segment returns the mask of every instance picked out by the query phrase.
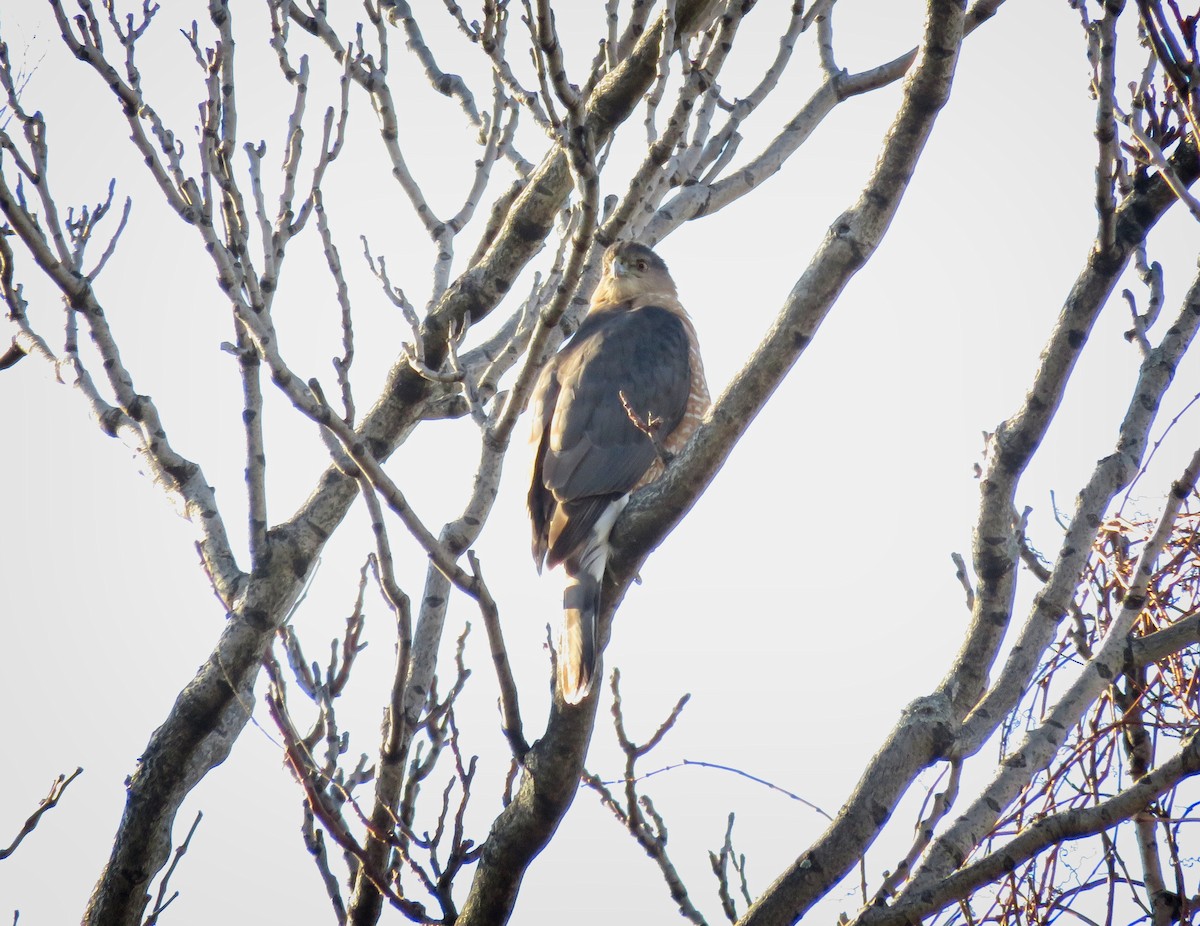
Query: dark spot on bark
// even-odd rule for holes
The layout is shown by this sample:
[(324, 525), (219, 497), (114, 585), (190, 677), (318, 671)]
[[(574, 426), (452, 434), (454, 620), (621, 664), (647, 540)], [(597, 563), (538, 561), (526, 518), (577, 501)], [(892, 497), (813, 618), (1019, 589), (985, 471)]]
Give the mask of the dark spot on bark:
[(531, 221), (527, 219), (515, 221), (513, 227), (513, 231), (519, 240), (526, 241), (540, 241), (545, 237), (550, 227), (542, 223)]
[(291, 565), (294, 575), (298, 578), (302, 578), (307, 575), (311, 561), (309, 557), (301, 555), (296, 555), (292, 557)]
[(956, 745), (955, 731), (946, 723), (937, 723), (933, 729), (933, 744), (934, 755), (938, 758), (945, 758)]
[(984, 542), (993, 548), (977, 558), (977, 575), (984, 584), (994, 584), (1000, 581), (1012, 571), (1012, 562), (1010, 557), (999, 551), (1003, 549), (1005, 538), (985, 538)]
[(1085, 332), (1078, 330), (1072, 330), (1068, 333), (1067, 340), (1071, 348), (1077, 350), (1081, 348), (1087, 340), (1087, 336)]
[(111, 437), (115, 437), (123, 414), (120, 410), (114, 408), (105, 413), (100, 422), (101, 427), (104, 433)]
[(247, 608), (242, 613), (242, 619), (256, 629), (263, 631), (271, 630), (270, 618), (269, 614), (265, 609), (259, 608)]
[(165, 471), (174, 479), (177, 484), (181, 486), (187, 483), (197, 470), (197, 466), (192, 463), (188, 462), (175, 466), (171, 466), (165, 467)]
[[(367, 441), (367, 446), (371, 454), (375, 459), (380, 460), (386, 457), (389, 449), (387, 443), (381, 439), (372, 438)], [(360, 452), (364, 449), (360, 443), (356, 452)]]

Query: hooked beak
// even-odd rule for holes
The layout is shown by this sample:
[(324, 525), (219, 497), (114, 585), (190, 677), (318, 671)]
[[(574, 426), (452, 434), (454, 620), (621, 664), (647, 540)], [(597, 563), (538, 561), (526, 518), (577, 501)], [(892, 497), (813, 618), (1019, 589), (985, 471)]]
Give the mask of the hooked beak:
[(612, 261), (612, 271), (614, 276), (619, 278), (627, 275), (629, 270), (628, 265), (622, 260), (617, 258)]

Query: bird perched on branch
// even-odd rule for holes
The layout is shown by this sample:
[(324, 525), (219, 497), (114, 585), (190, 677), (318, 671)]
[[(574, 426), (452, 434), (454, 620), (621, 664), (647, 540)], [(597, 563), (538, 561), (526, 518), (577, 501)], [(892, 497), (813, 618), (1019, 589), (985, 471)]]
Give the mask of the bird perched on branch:
[(657, 478), (672, 455), (686, 444), (710, 403), (695, 330), (664, 262), (651, 248), (626, 240), (613, 245), (604, 253), (602, 275), (580, 327), (544, 370), (533, 394), (534, 439), (537, 447), (528, 502), (533, 532), (533, 556), (538, 567), (563, 565), (568, 579), (564, 593), (564, 620), (557, 648), (558, 690), (567, 703), (580, 703), (592, 689), (598, 658), (596, 631), (602, 581), (609, 553), (609, 533), (632, 492)]

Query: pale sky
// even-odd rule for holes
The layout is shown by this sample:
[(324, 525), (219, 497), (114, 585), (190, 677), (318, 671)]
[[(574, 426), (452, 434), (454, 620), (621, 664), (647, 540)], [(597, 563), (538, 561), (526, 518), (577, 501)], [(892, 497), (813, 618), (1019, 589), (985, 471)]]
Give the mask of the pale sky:
[[(1093, 114), (1079, 17), (1063, 2), (1011, 0), (965, 43), (953, 92), (884, 245), (846, 290), (815, 340), (692, 513), (652, 557), (617, 617), (605, 669), (620, 666), (630, 734), (645, 739), (685, 691), (693, 701), (643, 771), (690, 759), (735, 766), (797, 793), (834, 815), (904, 705), (937, 684), (957, 648), (968, 617), (949, 555), (969, 552), (982, 436), (1019, 405), (1040, 350), (1094, 237)], [(6, 512), (0, 567), (7, 615), (0, 695), (8, 706), (0, 842), (7, 842), (59, 772), (86, 771), (0, 872), (0, 919), (19, 908), (22, 926), (76, 921), (108, 854), (135, 759), (219, 634), (224, 618), (197, 563), (192, 533), (119, 443), (98, 432), (79, 398), (32, 358), (0, 375), (5, 442), (0, 464)], [(236, 364), (218, 345), (232, 338), (232, 324), (195, 234), (168, 213), (148, 183), (110, 93), (61, 47), (44, 4), (12, 5), (0, 18), (0, 36), (35, 68), (23, 101), (46, 115), (59, 203), (102, 199), (109, 176), (134, 200), (133, 220), (98, 288), (139, 390), (155, 397), (176, 448), (203, 466), (244, 558), (240, 401)], [(720, 215), (686, 225), (659, 247), (695, 320), (713, 393), (718, 394), (760, 338), (832, 221), (858, 196), (900, 95), (894, 87), (844, 104), (776, 177)], [(180, 839), (198, 810), (206, 815), (171, 885), (182, 893), (162, 923), (332, 922), (329, 904), (299, 836), (301, 798), (261, 702), (233, 752), (186, 800), (175, 825)], [(365, 411), (407, 331), (364, 269), (357, 235), (364, 232), (418, 307), (427, 295), (432, 248), (382, 165), (374, 118), (361, 94), (352, 90), (351, 150), (333, 166), (325, 196), (359, 314), (358, 402)], [(643, 784), (670, 827), (672, 857), (710, 923), (723, 922), (706, 851), (720, 848), (728, 812), (736, 812), (735, 847), (748, 855), (751, 892), (758, 893), (823, 829), (820, 816), (779, 794), (724, 772), (684, 767)], [(513, 922), (677, 922), (675, 907), (654, 866), (586, 789), (526, 878)], [(1140, 357), (1120, 335), (1130, 324), (1118, 297), (1102, 315), (1057, 420), (1019, 492), (1038, 548), (1058, 547), (1049, 493), (1067, 508), (1096, 460), (1108, 453)], [(557, 622), (562, 576), (533, 571), (524, 508), (529, 452), (522, 442), (509, 456), (498, 504), (476, 548), (500, 608), (529, 738), (539, 735), (549, 700), (545, 624)], [(425, 522), (435, 527), (459, 513), (477, 457), (477, 430), (468, 420), (425, 425), (386, 464)], [(466, 750), (481, 757), (469, 824), (480, 842), (498, 806), (508, 753), (495, 720), (496, 683), (475, 609), (460, 600), (451, 608), (447, 640), (472, 621), (468, 661), (474, 670), (458, 710)], [(330, 383), (339, 325), (331, 284), (312, 240), (294, 255), (274, 312), (291, 368)], [(436, 210), (455, 209), (475, 153), (456, 105), (426, 92), (402, 102), (402, 146)], [(373, 542), (360, 506), (331, 542), (295, 624), (311, 658), (324, 659), (353, 602), (358, 569)], [(287, 519), (328, 461), (314, 428), (273, 391), (267, 398), (270, 520)], [(839, 63), (855, 71), (908, 50), (920, 35), (922, 3), (845, 0), (837, 5)], [(354, 754), (373, 754), (393, 657), (389, 613), (374, 593), (368, 597), (367, 647), (339, 713)], [(145, 45), (144, 86), (190, 145), (200, 75), (166, 10)], [(265, 141), (277, 165), (289, 100), (262, 31), (240, 41), (241, 135)], [(785, 84), (747, 126), (739, 160), (755, 155), (808, 95), (818, 76), (814, 36), (803, 36)], [(785, 5), (762, 2), (747, 22), (723, 84), (729, 98), (748, 91), (773, 53)], [(1152, 237), (1152, 256), (1166, 266), (1166, 315), (1190, 283), (1200, 231), (1181, 208)], [(1184, 418), (1136, 493), (1150, 514), (1200, 433), (1197, 414)], [(587, 767), (607, 780), (622, 773), (604, 696)], [(61, 304), (19, 256), (33, 315), (58, 344)], [(392, 532), (400, 585), (419, 598), (426, 560), (397, 524)], [(604, 192), (621, 192), (642, 132), (638, 113), (603, 176)], [(560, 12), (573, 77), (588, 64), (594, 23)], [(1197, 359), (1186, 358), (1154, 434), (1198, 391)], [(821, 923), (859, 908), (848, 883), (812, 914)], [(314, 48), (313, 114), (332, 101), (328, 64)], [(902, 839), (867, 855), (872, 874), (892, 868), (907, 848)], [(441, 34), (448, 68), (476, 52)], [(530, 129), (520, 148), (538, 162), (547, 142)], [(918, 810), (911, 800), (897, 810), (900, 835)], [(460, 271), (476, 242), (470, 232), (458, 243)], [(418, 79), (396, 34), (391, 54)]]

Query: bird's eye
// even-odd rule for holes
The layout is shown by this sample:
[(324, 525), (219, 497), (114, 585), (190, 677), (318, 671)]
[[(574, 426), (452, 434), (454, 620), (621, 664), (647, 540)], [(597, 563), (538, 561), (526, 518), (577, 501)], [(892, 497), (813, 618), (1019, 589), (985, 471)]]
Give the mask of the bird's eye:
[(647, 263), (644, 259), (639, 259), (636, 264), (637, 268), (639, 272), (644, 272), (647, 268)]

